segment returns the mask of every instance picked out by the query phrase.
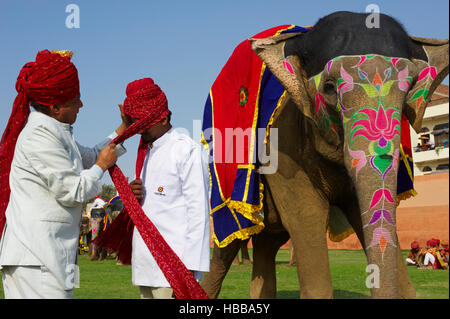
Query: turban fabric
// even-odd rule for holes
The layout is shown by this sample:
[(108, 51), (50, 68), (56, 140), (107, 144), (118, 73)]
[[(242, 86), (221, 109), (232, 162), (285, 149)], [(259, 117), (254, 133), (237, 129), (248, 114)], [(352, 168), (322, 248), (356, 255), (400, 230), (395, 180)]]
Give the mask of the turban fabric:
[(411, 248), (414, 249), (418, 249), (419, 247), (419, 243), (417, 241), (413, 241), (411, 244)]
[[(116, 252), (119, 259), (125, 264), (131, 264), (132, 236), (134, 226), (136, 227), (144, 241), (172, 288), (177, 299), (208, 299), (207, 294), (198, 283), (194, 277), (167, 243), (152, 222), (145, 214), (130, 188), (126, 178), (118, 166), (114, 165), (109, 170), (110, 175), (123, 202), (124, 208), (111, 224), (94, 242), (97, 246), (104, 247)], [(163, 91), (149, 77), (129, 83), (126, 92), (127, 96), (123, 105), (123, 110), (125, 114), (137, 120), (115, 139), (110, 143), (119, 143), (160, 121), (169, 114), (166, 97)], [(141, 137), (136, 164), (136, 176), (140, 177), (148, 145), (143, 142)]]
[(62, 104), (80, 95), (78, 73), (76, 68), (70, 60), (73, 52), (67, 51), (53, 51), (43, 50), (38, 53), (34, 62), (29, 62), (24, 65), (20, 72), (16, 82), (17, 97), (15, 98), (11, 114), (5, 130), (0, 141), (0, 188), (3, 192), (0, 192), (0, 238), (6, 221), (5, 212), (8, 205), (10, 193), (9, 180), (9, 176), (16, 143), (19, 135), (26, 123), (30, 110), (29, 106), (31, 102), (36, 102), (42, 105), (55, 105)]

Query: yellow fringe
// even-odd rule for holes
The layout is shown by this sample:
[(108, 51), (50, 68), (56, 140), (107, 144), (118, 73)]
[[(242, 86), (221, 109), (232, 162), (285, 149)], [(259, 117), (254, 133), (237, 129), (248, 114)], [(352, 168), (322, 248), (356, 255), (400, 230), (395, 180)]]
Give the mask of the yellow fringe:
[(439, 250), (436, 250), (436, 256), (442, 268), (446, 269), (448, 266), (448, 264), (444, 262), (441, 255)]
[[(214, 232), (213, 234), (214, 240), (218, 247), (222, 248), (225, 247), (235, 239), (245, 240), (252, 236), (252, 235), (260, 233), (265, 227), (262, 217), (257, 214), (262, 210), (263, 204), (263, 197), (264, 185), (260, 181), (259, 186), (260, 203), (258, 205), (254, 205), (234, 200), (228, 199), (222, 204), (217, 206), (211, 211), (210, 215), (212, 216), (214, 212), (215, 212), (226, 205), (232, 212), (240, 229), (226, 237), (225, 239), (219, 242)], [(235, 211), (239, 213), (256, 225), (246, 228), (242, 229), (235, 215)]]
[(354, 232), (353, 228), (349, 228), (345, 231), (341, 233), (336, 235), (334, 234), (330, 231), (330, 227), (328, 227), (329, 235), (329, 239), (334, 242), (339, 242), (345, 239), (354, 233)]
[(267, 140), (269, 136), (270, 129), (272, 126), (274, 121), (274, 117), (280, 107), (282, 102), (284, 99), (286, 95), (287, 91), (285, 90), (279, 99), (275, 108), (271, 115), (271, 116), (266, 127), (266, 133), (264, 141), (265, 145), (267, 142)]
[(401, 200), (405, 200), (411, 197), (417, 196), (418, 193), (413, 189), (408, 190), (400, 194), (397, 194), (396, 199), (396, 206), (398, 206), (399, 205)]
[[(204, 148), (208, 151), (208, 158), (210, 155), (210, 151), (209, 146), (205, 138), (204, 137), (203, 130), (201, 133), (201, 138), (200, 142), (202, 143)], [(209, 165), (207, 165), (208, 169), (209, 179), (209, 184), (210, 190), (212, 187), (212, 178), (210, 169)]]
[(264, 228), (264, 225), (256, 225), (248, 228), (242, 229), (241, 229), (231, 234), (227, 237), (221, 242), (219, 242), (215, 234), (213, 234), (214, 241), (219, 248), (227, 247), (226, 246), (236, 239), (245, 240), (251, 237), (252, 235), (260, 233)]

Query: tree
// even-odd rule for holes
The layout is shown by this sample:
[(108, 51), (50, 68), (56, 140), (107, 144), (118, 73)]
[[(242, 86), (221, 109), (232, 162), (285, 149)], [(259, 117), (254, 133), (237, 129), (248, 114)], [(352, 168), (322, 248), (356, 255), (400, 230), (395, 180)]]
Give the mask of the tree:
[[(112, 198), (112, 197), (116, 196), (117, 192), (116, 188), (112, 185), (105, 184), (103, 185), (102, 186), (102, 190), (100, 194), (99, 194), (102, 199), (106, 202)], [(94, 198), (92, 198), (87, 201), (83, 203), (83, 207), (82, 208), (84, 212), (88, 203), (92, 203), (94, 200)]]

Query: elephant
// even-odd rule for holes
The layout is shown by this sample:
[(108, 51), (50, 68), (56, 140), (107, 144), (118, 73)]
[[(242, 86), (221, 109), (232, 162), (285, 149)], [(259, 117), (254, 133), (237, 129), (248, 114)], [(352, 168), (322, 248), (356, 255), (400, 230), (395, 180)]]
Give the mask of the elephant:
[(108, 255), (107, 249), (97, 247), (92, 241), (99, 236), (118, 215), (123, 208), (123, 202), (119, 199), (108, 203), (102, 207), (98, 208), (93, 208), (91, 211), (91, 215), (89, 227), (91, 231), (90, 237), (88, 235), (89, 241), (88, 245), (89, 247), (89, 256), (91, 261), (102, 260), (106, 259)]
[(91, 261), (104, 260), (107, 256), (107, 250), (104, 248), (97, 247), (92, 241), (101, 234), (105, 227), (105, 215), (107, 219), (108, 210), (104, 207), (100, 207), (98, 208), (93, 208), (91, 211), (90, 223), (91, 233), (91, 240), (89, 244), (89, 257)]
[[(378, 280), (369, 286), (372, 298), (415, 298), (415, 291), (403, 261), (396, 231), (396, 203), (397, 171), (401, 149), (400, 145), (401, 117), (405, 116), (415, 131), (420, 130), (426, 106), (434, 90), (448, 74), (449, 55), (448, 40), (420, 38), (409, 36), (399, 22), (387, 15), (380, 13), (379, 28), (370, 28), (365, 24), (369, 14), (348, 12), (335, 12), (320, 19), (308, 33), (284, 34), (262, 39), (250, 39), (254, 51), (287, 90), (287, 96), (276, 112), (272, 127), (278, 129), (278, 166), (275, 173), (260, 175), (264, 186), (264, 229), (253, 237), (253, 264), (250, 298), (276, 298), (275, 256), (279, 248), (290, 238), (294, 248), (301, 298), (333, 298), (333, 292), (329, 265), (326, 235), (329, 219), (333, 212), (341, 212), (353, 229), (362, 245), (369, 265), (379, 274)], [(217, 298), (223, 280), (240, 246), (238, 238), (224, 248), (214, 247), (210, 270), (202, 281), (202, 286), (211, 298)]]
[(91, 235), (92, 235), (90, 227), (90, 220), (88, 216), (82, 216), (80, 224), (79, 244), (78, 251), (80, 255), (83, 254), (88, 251), (89, 247), (89, 244), (91, 240)]

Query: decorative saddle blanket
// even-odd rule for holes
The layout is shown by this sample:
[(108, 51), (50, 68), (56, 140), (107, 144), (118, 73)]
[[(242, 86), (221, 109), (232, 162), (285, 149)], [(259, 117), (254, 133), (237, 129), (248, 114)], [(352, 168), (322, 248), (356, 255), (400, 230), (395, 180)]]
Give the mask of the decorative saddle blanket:
[[(286, 90), (251, 48), (250, 40), (246, 39), (237, 46), (213, 84), (205, 104), (202, 133), (202, 142), (209, 151), (210, 159), (209, 167), (211, 190), (211, 214), (213, 218), (214, 240), (219, 247), (225, 247), (235, 239), (244, 240), (264, 229), (262, 210), (263, 185), (260, 178), (261, 164), (256, 156), (268, 136), (275, 112), (287, 94)], [(403, 150), (399, 165), (398, 198), (402, 199), (414, 194), (413, 186), (412, 161), (409, 131), (409, 125), (405, 117), (402, 121), (401, 137)], [(262, 32), (252, 37), (254, 39), (262, 39), (288, 33), (306, 33), (313, 27), (301, 27), (293, 25), (282, 25)], [(330, 231), (330, 239), (341, 240), (352, 233), (350, 225), (339, 229), (336, 234)]]

